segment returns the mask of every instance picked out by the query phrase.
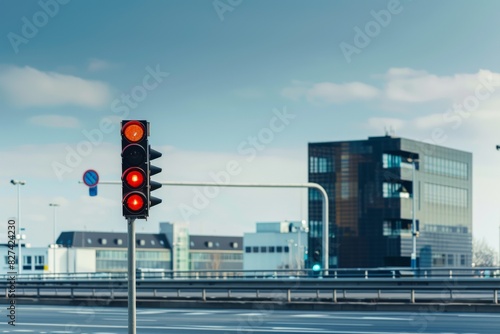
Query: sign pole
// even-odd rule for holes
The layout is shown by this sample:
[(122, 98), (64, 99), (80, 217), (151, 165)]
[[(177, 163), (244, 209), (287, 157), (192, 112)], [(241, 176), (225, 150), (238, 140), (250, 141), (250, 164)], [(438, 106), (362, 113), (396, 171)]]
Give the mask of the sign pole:
[(136, 334), (136, 278), (135, 247), (136, 249), (135, 240), (135, 218), (127, 218), (128, 228), (128, 334)]

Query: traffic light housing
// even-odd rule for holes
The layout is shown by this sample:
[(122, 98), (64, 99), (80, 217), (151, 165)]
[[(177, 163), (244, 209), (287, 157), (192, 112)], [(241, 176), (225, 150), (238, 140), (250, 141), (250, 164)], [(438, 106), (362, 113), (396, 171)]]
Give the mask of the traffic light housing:
[(162, 187), (161, 183), (156, 182), (151, 180), (151, 176), (161, 173), (162, 169), (156, 166), (151, 165), (151, 161), (158, 158), (162, 156), (162, 154), (155, 150), (151, 149), (150, 145), (148, 145), (148, 163), (147, 161), (148, 169), (148, 176), (147, 180), (148, 184), (148, 209), (153, 206), (161, 203), (162, 199), (151, 196), (151, 192), (158, 189)]
[(150, 195), (150, 191), (160, 188), (161, 184), (151, 181), (150, 176), (161, 172), (161, 168), (150, 165), (150, 160), (157, 158), (161, 156), (159, 152), (152, 150), (148, 142), (149, 130), (149, 123), (144, 120), (125, 120), (121, 122), (122, 152), (122, 199), (123, 217), (128, 218), (147, 219), (149, 212), (151, 206), (161, 203), (161, 199), (155, 198)]
[(316, 277), (321, 276), (322, 270), (322, 252), (321, 247), (317, 246), (313, 248), (311, 268), (312, 270), (312, 275)]

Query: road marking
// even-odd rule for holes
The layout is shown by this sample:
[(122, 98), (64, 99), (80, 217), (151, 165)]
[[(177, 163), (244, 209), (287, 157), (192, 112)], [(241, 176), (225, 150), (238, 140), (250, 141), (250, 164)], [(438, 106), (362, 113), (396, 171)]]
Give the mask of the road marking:
[[(329, 325), (332, 323), (325, 323), (327, 322), (322, 323), (318, 322), (265, 322), (268, 324), (279, 324), (292, 325), (290, 324), (297, 325)], [(334, 322), (335, 326), (355, 326), (366, 327), (375, 326), (372, 324), (362, 324), (344, 323)]]
[(261, 316), (266, 314), (263, 312), (261, 313), (243, 313), (235, 314), (235, 316)]
[(413, 319), (407, 318), (386, 317), (370, 316), (357, 317), (349, 316), (333, 316), (329, 314), (299, 314), (297, 315), (292, 315), (292, 317), (309, 318), (325, 318), (332, 319), (357, 320), (361, 320), (359, 319), (368, 320), (382, 320), (403, 321), (410, 321)]
[(298, 314), (296, 315), (291, 315), (292, 317), (309, 318), (322, 318), (329, 317), (329, 314)]
[(382, 320), (399, 321), (410, 321), (414, 319), (406, 318), (399, 318), (383, 317), (369, 316), (365, 316), (361, 318), (367, 320)]
[(271, 330), (282, 331), (288, 332), (291, 331), (309, 332), (326, 331), (323, 329), (315, 328), (311, 328), (293, 327), (271, 327)]
[(457, 316), (462, 317), (484, 317), (499, 318), (500, 316), (500, 315), (496, 315), (482, 314), (484, 315), (478, 314), (460, 314)]

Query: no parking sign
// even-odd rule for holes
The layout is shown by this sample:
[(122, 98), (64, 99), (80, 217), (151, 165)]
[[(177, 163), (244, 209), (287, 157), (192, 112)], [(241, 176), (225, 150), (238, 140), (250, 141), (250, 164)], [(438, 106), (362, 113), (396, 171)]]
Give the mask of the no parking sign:
[(89, 196), (96, 196), (97, 194), (97, 185), (99, 181), (99, 177), (98, 173), (94, 170), (92, 169), (88, 169), (90, 170), (85, 171), (83, 175), (83, 181), (89, 188)]

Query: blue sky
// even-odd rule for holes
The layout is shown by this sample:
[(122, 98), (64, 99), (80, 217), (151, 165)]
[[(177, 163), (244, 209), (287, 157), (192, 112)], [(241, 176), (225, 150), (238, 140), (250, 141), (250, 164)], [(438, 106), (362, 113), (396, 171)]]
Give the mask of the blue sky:
[[(225, 170), (228, 161), (238, 161), (241, 168), (232, 182), (307, 182), (307, 142), (362, 139), (383, 134), (386, 127), (392, 127), (397, 136), (429, 141), (474, 153), (474, 233), (497, 248), (500, 214), (494, 189), (500, 186), (496, 171), (500, 156), (494, 149), (499, 140), (495, 124), (499, 123), (500, 51), (497, 18), (500, 3), (484, 0), (480, 6), (471, 1), (272, 1), (268, 0), (164, 1), (86, 1), (50, 0), (17, 2), (0, 0), (0, 109), (4, 122), (0, 179), (0, 209), (5, 219), (16, 214), (15, 188), (8, 181), (14, 178), (28, 181), (22, 188), (22, 221), (32, 245), (47, 245), (52, 239), (52, 211), (47, 203), (58, 202), (58, 230), (126, 230), (119, 204), (121, 190), (113, 186), (100, 186), (98, 198), (89, 198), (86, 188), (78, 183), (84, 170), (95, 167), (105, 180), (118, 180), (120, 172), (118, 121), (125, 117), (150, 120), (153, 146), (162, 151), (160, 179), (175, 181), (211, 181), (211, 175)], [(158, 221), (189, 221), (192, 233), (240, 234), (254, 230), (254, 221), (306, 219), (305, 191), (225, 189), (195, 214), (182, 214), (182, 207), (195, 205), (196, 189), (164, 187), (156, 192), (165, 202), (154, 209), (150, 221), (138, 223), (138, 230), (156, 232)], [(259, 144), (254, 158), (250, 153), (251, 140), (269, 128), (277, 114), (290, 116), (285, 124)], [(461, 112), (453, 109), (456, 104), (473, 103), (478, 90), (483, 93), (478, 103)], [(105, 133), (98, 128), (103, 120), (114, 127)], [(70, 166), (62, 175), (53, 168), (62, 165)], [(358, 50), (346, 57), (345, 44)], [(78, 159), (71, 155), (83, 149)]]

